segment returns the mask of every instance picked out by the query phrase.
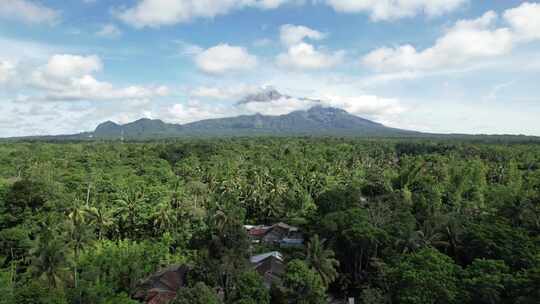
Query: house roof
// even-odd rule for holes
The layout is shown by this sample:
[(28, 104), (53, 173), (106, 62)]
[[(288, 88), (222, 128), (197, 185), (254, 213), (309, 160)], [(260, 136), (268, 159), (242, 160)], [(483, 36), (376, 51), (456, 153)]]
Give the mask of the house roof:
[(143, 280), (141, 280), (137, 286), (137, 291), (133, 294), (133, 298), (149, 304), (162, 304), (169, 303), (176, 295), (176, 291), (185, 285), (185, 279), (188, 268), (183, 265), (172, 265), (160, 271), (155, 273)]
[(283, 238), (280, 242), (280, 243), (291, 244), (303, 244), (304, 239), (302, 238)]
[(292, 226), (282, 222), (276, 224), (272, 227), (278, 227), (291, 231), (298, 231), (298, 228), (294, 226)]
[(283, 257), (281, 253), (277, 251), (274, 251), (270, 252), (253, 256), (249, 259), (252, 264), (256, 264), (267, 259), (271, 257), (273, 257), (281, 261), (283, 261)]

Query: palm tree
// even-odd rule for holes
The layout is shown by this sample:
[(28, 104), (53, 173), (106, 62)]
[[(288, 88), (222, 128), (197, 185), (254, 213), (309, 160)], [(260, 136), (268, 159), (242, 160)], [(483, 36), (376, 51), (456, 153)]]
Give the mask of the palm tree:
[(338, 276), (338, 273), (336, 269), (339, 265), (339, 261), (334, 258), (335, 255), (333, 250), (324, 248), (325, 240), (320, 240), (319, 235), (314, 235), (310, 240), (307, 245), (306, 250), (306, 260), (309, 265), (319, 274), (324, 284), (327, 286), (333, 282)]
[[(115, 211), (115, 217), (118, 217), (121, 222), (120, 233), (123, 236), (125, 236), (127, 230), (131, 238), (136, 231), (136, 224), (137, 208), (140, 203), (144, 200), (144, 191), (138, 191), (132, 188), (127, 189), (129, 190), (121, 192), (120, 198), (115, 201), (118, 205)], [(125, 225), (127, 222), (127, 228)]]
[[(68, 215), (69, 222), (69, 234), (70, 242), (73, 247), (74, 263), (73, 274), (74, 272), (74, 284), (75, 288), (78, 288), (78, 271), (79, 255), (85, 244), (89, 242), (92, 237), (89, 232), (87, 224), (87, 206), (83, 206), (81, 201), (76, 200), (74, 205)], [(79, 294), (79, 304), (81, 299)]]
[(110, 210), (104, 208), (90, 207), (86, 207), (85, 212), (88, 219), (88, 222), (93, 224), (97, 228), (98, 236), (99, 241), (103, 238), (103, 234), (114, 224), (112, 219)]
[(163, 202), (158, 206), (156, 214), (154, 216), (154, 226), (157, 230), (161, 232), (165, 232), (171, 229), (175, 220), (173, 210), (168, 202)]
[(44, 277), (47, 281), (50, 288), (56, 288), (61, 281), (66, 269), (66, 262), (65, 241), (48, 225), (43, 225), (43, 231), (37, 239), (35, 243), (35, 247), (31, 250), (32, 259), (31, 264), (32, 273), (37, 277)]

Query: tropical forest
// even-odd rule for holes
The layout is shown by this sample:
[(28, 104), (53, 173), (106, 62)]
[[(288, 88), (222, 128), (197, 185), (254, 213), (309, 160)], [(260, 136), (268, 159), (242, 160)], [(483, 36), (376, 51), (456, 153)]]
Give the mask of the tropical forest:
[(202, 140), (124, 141), (3, 141), (0, 146), (0, 303), (110, 304), (147, 303), (244, 304), (295, 303), (300, 304), (341, 303), (390, 304), (513, 303), (527, 304), (540, 303), (540, 149), (539, 142), (415, 139), (292, 138), (257, 137)]

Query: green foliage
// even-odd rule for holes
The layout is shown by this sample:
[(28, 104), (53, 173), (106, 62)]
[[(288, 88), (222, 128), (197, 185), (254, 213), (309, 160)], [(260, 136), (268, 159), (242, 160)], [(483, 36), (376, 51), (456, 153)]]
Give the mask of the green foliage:
[[(130, 297), (141, 279), (171, 264), (187, 264), (189, 268), (186, 292), (194, 295), (196, 282), (204, 282), (209, 295), (218, 291), (226, 303), (267, 303), (271, 293), (271, 303), (316, 303), (328, 295), (340, 299), (352, 296), (366, 303), (473, 303), (538, 303), (540, 252), (540, 151), (537, 143), (442, 140), (365, 140), (334, 138), (238, 138), (230, 139), (116, 143), (112, 142), (1, 142), (0, 147), (0, 281), (1, 303), (131, 303)], [(272, 224), (282, 222), (300, 227), (306, 241), (303, 248), (280, 248), (276, 245), (254, 245), (247, 236), (242, 225)], [(288, 270), (269, 291), (263, 288), (259, 276), (252, 271), (248, 256), (278, 249), (289, 263)]]
[(488, 260), (482, 259), (473, 261), (473, 263), (466, 268), (463, 274), (462, 282), (468, 295), (467, 296), (470, 303), (491, 304), (500, 303), (508, 285), (512, 278), (510, 274), (510, 269), (503, 261), (495, 260)]
[(268, 289), (266, 288), (262, 279), (258, 273), (254, 271), (247, 271), (237, 276), (234, 283), (235, 287), (234, 294), (230, 298), (229, 302), (236, 304), (266, 304), (270, 303), (270, 295)]
[(336, 269), (339, 265), (339, 261), (334, 258), (335, 255), (333, 251), (324, 247), (324, 241), (325, 240), (321, 241), (318, 235), (314, 235), (309, 241), (306, 248), (306, 260), (309, 266), (317, 272), (326, 286), (333, 282), (337, 277), (338, 273)]
[(427, 248), (415, 253), (402, 256), (390, 270), (390, 274), (394, 296), (395, 300), (399, 303), (423, 304), (436, 303), (456, 303), (458, 298), (459, 292), (458, 279), (459, 269), (450, 258), (434, 249)]
[(187, 288), (181, 288), (177, 293), (176, 299), (170, 304), (219, 304), (220, 302), (217, 296), (216, 292), (202, 282), (197, 282), (193, 287)]
[(95, 243), (93, 246), (86, 248), (81, 253), (79, 265), (81, 272), (80, 276), (81, 280), (93, 282), (97, 281), (102, 282), (106, 282), (110, 288), (116, 292), (124, 292), (128, 293), (132, 291), (138, 281), (154, 271), (158, 270), (167, 254), (167, 248), (165, 248), (158, 243), (128, 241), (128, 240), (116, 242), (104, 240)]
[(292, 260), (287, 264), (286, 271), (283, 280), (283, 285), (286, 289), (286, 293), (290, 303), (301, 304), (321, 304), (326, 302), (325, 289), (323, 282), (321, 278), (316, 271), (310, 269), (305, 262), (298, 260)]

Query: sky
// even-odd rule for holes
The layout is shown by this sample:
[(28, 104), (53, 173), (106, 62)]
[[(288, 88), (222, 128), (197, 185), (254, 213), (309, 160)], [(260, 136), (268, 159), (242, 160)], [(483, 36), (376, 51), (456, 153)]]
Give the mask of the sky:
[[(125, 123), (141, 118), (151, 118), (181, 124), (204, 119), (250, 114), (280, 115), (314, 106), (313, 100), (392, 127), (422, 131), (444, 133), (540, 135), (540, 1), (491, 0), (40, 0), (0, 0), (0, 137), (53, 134), (68, 134), (92, 130), (100, 123), (108, 120)], [(273, 88), (287, 96), (270, 102), (238, 103), (244, 96)]]

